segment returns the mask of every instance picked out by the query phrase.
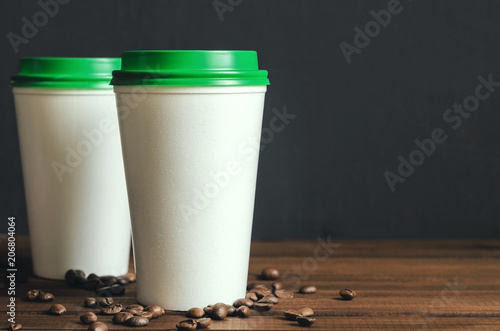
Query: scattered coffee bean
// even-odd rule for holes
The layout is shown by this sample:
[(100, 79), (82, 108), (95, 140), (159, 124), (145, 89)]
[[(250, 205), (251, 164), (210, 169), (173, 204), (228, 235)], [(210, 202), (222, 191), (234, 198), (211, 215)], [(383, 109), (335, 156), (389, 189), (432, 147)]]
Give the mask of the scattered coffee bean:
[(126, 323), (127, 325), (136, 327), (145, 326), (149, 324), (149, 319), (145, 317), (141, 316), (134, 316), (126, 320)]
[(151, 305), (144, 308), (144, 311), (150, 312), (153, 314), (152, 318), (154, 319), (165, 314), (165, 310), (161, 307), (158, 305)]
[(274, 280), (278, 279), (280, 274), (278, 270), (274, 268), (266, 268), (262, 270), (261, 274), (261, 278), (265, 280)]
[(125, 276), (121, 276), (117, 277), (118, 284), (124, 285), (128, 285), (130, 282), (129, 278)]
[(296, 321), (297, 317), (302, 315), (299, 312), (295, 310), (285, 310), (284, 313), (285, 318), (288, 320), (292, 321)]
[(48, 302), (54, 300), (55, 296), (51, 293), (40, 291), (40, 293), (38, 297), (38, 301), (43, 302)]
[(92, 324), (96, 322), (97, 322), (97, 316), (92, 312), (88, 312), (80, 316), (80, 321), (84, 324)]
[(149, 311), (142, 311), (144, 312), (139, 312), (136, 316), (144, 317), (148, 319), (149, 320), (154, 318), (154, 313)]
[(356, 296), (356, 292), (349, 289), (344, 289), (339, 291), (340, 296), (345, 300), (351, 300)]
[(70, 286), (74, 286), (77, 285), (77, 274), (75, 270), (71, 269), (65, 273), (65, 279), (66, 283)]
[(227, 316), (228, 310), (226, 304), (222, 303), (218, 303), (214, 305), (213, 306), (211, 312), (211, 318), (217, 320), (222, 320)]
[(29, 290), (26, 294), (26, 296), (25, 296), (27, 301), (36, 301), (38, 298), (40, 294), (40, 291), (37, 289), (31, 289), (33, 290)]
[(120, 304), (115, 304), (108, 306), (101, 309), (101, 312), (106, 315), (113, 315), (119, 313), (123, 308), (124, 307)]
[(297, 311), (301, 314), (300, 315), (304, 316), (309, 317), (314, 315), (314, 311), (310, 308), (308, 307), (304, 307), (300, 309)]
[(257, 295), (253, 292), (248, 292), (245, 297), (247, 299), (249, 299), (253, 301), (258, 301), (258, 299)]
[(118, 281), (117, 277), (109, 275), (105, 276), (101, 276), (100, 279), (100, 280), (104, 285), (105, 286), (111, 286), (118, 283)]
[(86, 276), (84, 271), (80, 270), (75, 270), (76, 276), (76, 284), (78, 285), (82, 285), (84, 284), (86, 280)]
[(123, 324), (129, 319), (133, 317), (133, 314), (129, 312), (120, 312), (113, 316), (112, 322), (116, 324)]
[(315, 318), (313, 317), (300, 316), (295, 320), (297, 321), (299, 325), (304, 326), (310, 326), (315, 322)]
[(23, 326), (19, 323), (11, 323), (10, 326), (10, 330), (13, 331), (20, 330), (22, 327)]
[(213, 305), (209, 305), (203, 308), (203, 309), (205, 313), (205, 315), (209, 316), (211, 314), (212, 308)]
[(66, 312), (66, 308), (63, 305), (59, 304), (54, 304), (49, 308), (49, 312), (54, 315), (61, 315), (65, 313)]
[(283, 289), (284, 286), (283, 283), (278, 281), (279, 282), (275, 282), (272, 284), (272, 288), (273, 292), (277, 290), (279, 290)]
[(102, 297), (98, 299), (98, 302), (101, 307), (106, 307), (112, 305), (114, 303), (114, 299), (111, 297)]
[(196, 320), (198, 330), (199, 329), (204, 329), (209, 327), (211, 323), (211, 319), (209, 318), (201, 318)]
[(238, 311), (237, 310), (234, 306), (230, 305), (227, 305), (228, 312), (227, 316), (233, 317), (238, 315)]
[(205, 313), (202, 308), (194, 307), (187, 311), (186, 316), (190, 318), (200, 318), (204, 316), (205, 314)]
[(86, 280), (83, 285), (83, 288), (89, 290), (95, 290), (104, 286), (104, 285), (99, 278), (92, 278)]
[(96, 322), (89, 326), (88, 331), (108, 331), (108, 327), (105, 323), (101, 322)]
[(94, 279), (99, 279), (101, 278), (97, 275), (93, 273), (92, 273), (87, 276), (87, 280)]
[(268, 311), (272, 309), (273, 305), (273, 304), (268, 302), (264, 303), (262, 303), (257, 302), (254, 306), (257, 310), (262, 311)]
[(233, 305), (235, 308), (239, 308), (240, 306), (244, 305), (250, 308), (254, 306), (254, 301), (251, 300), (246, 298), (239, 298), (241, 299), (237, 299), (233, 304)]
[(274, 292), (275, 296), (279, 298), (288, 299), (293, 298), (293, 292), (289, 290), (278, 290)]
[(239, 316), (242, 317), (247, 317), (251, 315), (251, 311), (249, 307), (244, 305), (242, 306), (240, 306), (237, 311)]
[(256, 285), (255, 283), (248, 283), (246, 289), (248, 291), (252, 290)]
[(257, 301), (260, 303), (268, 303), (277, 304), (278, 302), (278, 298), (276, 296), (272, 295), (268, 295)]
[(185, 331), (194, 330), (197, 328), (197, 322), (191, 319), (187, 320), (184, 320), (179, 322), (176, 326), (177, 329), (181, 331)]
[(305, 294), (312, 294), (316, 293), (317, 289), (315, 286), (304, 286), (299, 289), (299, 291), (300, 293)]
[(256, 294), (257, 298), (260, 299), (266, 296), (271, 295), (273, 294), (271, 290), (267, 289), (254, 289), (253, 288), (252, 293)]
[(89, 297), (85, 299), (83, 304), (84, 304), (85, 307), (91, 308), (95, 308), (98, 304), (97, 299), (92, 297)]
[(138, 311), (143, 311), (144, 309), (144, 307), (142, 305), (138, 304), (131, 304), (133, 305), (129, 305), (125, 308), (128, 309), (132, 309)]
[(125, 288), (123, 285), (119, 284), (113, 284), (115, 285), (102, 287), (96, 290), (96, 296), (108, 296), (112, 295), (112, 296), (124, 294), (125, 292)]

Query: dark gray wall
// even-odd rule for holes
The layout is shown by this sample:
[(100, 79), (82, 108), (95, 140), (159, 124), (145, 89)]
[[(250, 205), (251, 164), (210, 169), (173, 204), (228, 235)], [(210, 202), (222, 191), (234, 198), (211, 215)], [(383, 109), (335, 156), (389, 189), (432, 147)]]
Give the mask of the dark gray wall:
[[(19, 219), (18, 232), (27, 232), (25, 204), (14, 109), (8, 78), (16, 72), (19, 58), (23, 56), (118, 56), (126, 49), (253, 49), (258, 51), (261, 67), (269, 70), (271, 82), (266, 99), (264, 127), (268, 127), (274, 108), (297, 115), (283, 131), (274, 135), (261, 151), (254, 228), (254, 238), (303, 238), (329, 234), (341, 237), (500, 237), (500, 157), (498, 145), (500, 141), (500, 87), (480, 88), (479, 93), (490, 93), (473, 112), (464, 111), (465, 118), (459, 127), (457, 117), (448, 118), (448, 123), (442, 118), (449, 108), (463, 103), (465, 98), (474, 110), (474, 95), (479, 76), (500, 82), (500, 1), (402, 1), (398, 7), (391, 1), (300, 1), (234, 0), (221, 21), (212, 1), (96, 1), (72, 1), (60, 6), (58, 13), (15, 53), (7, 37), (9, 31), (20, 35), (24, 16), (30, 20), (40, 8), (36, 1), (0, 1), (1, 61), (0, 69), (1, 183), (0, 200), (2, 232), (7, 216), (14, 215)], [(417, 147), (413, 140), (429, 138), (436, 128), (448, 137), (401, 183), (396, 183), (392, 192), (383, 174), (388, 171), (398, 175), (399, 155), (406, 159)], [(388, 10), (388, 6), (394, 12), (389, 23), (377, 31), (377, 25), (368, 24), (372, 35), (371, 41), (357, 40), (359, 48), (352, 54), (348, 63), (341, 50), (342, 41), (354, 46), (355, 26), (363, 29), (373, 18), (370, 11)]]

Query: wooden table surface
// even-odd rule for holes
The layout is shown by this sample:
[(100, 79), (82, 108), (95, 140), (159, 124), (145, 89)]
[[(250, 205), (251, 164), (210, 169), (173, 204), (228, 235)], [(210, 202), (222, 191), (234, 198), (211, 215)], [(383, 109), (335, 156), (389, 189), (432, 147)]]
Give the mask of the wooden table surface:
[[(308, 295), (296, 293), (293, 299), (283, 299), (268, 313), (252, 312), (252, 316), (246, 319), (234, 317), (212, 323), (210, 330), (292, 330), (307, 329), (283, 318), (283, 310), (309, 306), (315, 310), (316, 322), (310, 330), (500, 330), (500, 240), (338, 240), (326, 238), (308, 241), (252, 242), (249, 282), (270, 284), (258, 280), (257, 276), (264, 267), (276, 267), (281, 271), (285, 287), (292, 289), (305, 285), (315, 285), (318, 289), (316, 294)], [(84, 330), (88, 328), (79, 322), (79, 315), (92, 309), (82, 307), (83, 298), (93, 295), (93, 291), (66, 287), (64, 282), (37, 278), (30, 274), (29, 240), (25, 237), (17, 236), (17, 269), (29, 275), (28, 281), (24, 283), (19, 274), (16, 284), (16, 322), (21, 323), (24, 330)], [(170, 312), (138, 330), (166, 330), (175, 329), (175, 324), (184, 318), (182, 312)], [(37, 288), (53, 293), (57, 299), (51, 303), (22, 301), (26, 290)], [(3, 282), (0, 301), (0, 328), (8, 328), (6, 305), (8, 301), (7, 290)], [(115, 298), (117, 302), (125, 304), (135, 303), (135, 284), (128, 286), (126, 295)], [(54, 303), (62, 303), (68, 311), (64, 316), (50, 316), (45, 312)], [(351, 301), (339, 300), (338, 290), (348, 288), (358, 291), (357, 297)], [(136, 328), (113, 325), (109, 316), (99, 316), (100, 320), (108, 323), (110, 330), (133, 330)], [(5, 262), (6, 258), (5, 238), (1, 238), (2, 273), (6, 270)]]

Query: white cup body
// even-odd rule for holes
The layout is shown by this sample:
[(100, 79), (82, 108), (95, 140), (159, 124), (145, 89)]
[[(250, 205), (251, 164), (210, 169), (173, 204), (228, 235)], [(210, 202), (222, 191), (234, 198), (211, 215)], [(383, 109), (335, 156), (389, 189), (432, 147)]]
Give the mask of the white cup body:
[(122, 275), (128, 271), (130, 252), (130, 220), (116, 108), (113, 90), (72, 90), (17, 87), (13, 89), (15, 102), (22, 161), (34, 271), (37, 276), (54, 279), (63, 279), (67, 269), (80, 269), (87, 273), (102, 275)]
[(246, 289), (259, 148), (265, 92), (266, 86), (200, 87), (133, 87), (115, 86), (131, 214), (138, 301), (145, 305), (158, 304), (167, 309), (184, 310), (218, 302), (232, 303), (235, 299), (244, 297)]

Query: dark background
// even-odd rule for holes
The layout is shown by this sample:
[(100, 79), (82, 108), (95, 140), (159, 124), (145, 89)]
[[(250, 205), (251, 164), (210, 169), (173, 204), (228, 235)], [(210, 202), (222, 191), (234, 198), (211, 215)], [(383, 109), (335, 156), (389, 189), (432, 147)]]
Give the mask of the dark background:
[[(273, 107), (298, 116), (261, 151), (254, 225), (254, 238), (312, 238), (329, 234), (338, 237), (500, 237), (500, 156), (498, 151), (500, 87), (455, 131), (441, 118), (446, 110), (473, 93), (480, 75), (500, 82), (500, 1), (417, 1), (401, 0), (402, 11), (358, 54), (353, 54), (351, 63), (347, 63), (339, 47), (340, 42), (353, 43), (355, 25), (362, 28), (373, 19), (369, 11), (387, 9), (387, 1), (291, 1), (245, 0), (224, 13), (221, 21), (211, 1), (124, 1), (73, 1), (61, 6), (57, 14), (15, 53), (7, 38), (8, 32), (21, 33), (23, 15), (30, 20), (40, 8), (36, 1), (3, 0), (0, 4), (1, 59), (0, 72), (0, 121), (1, 151), (0, 232), (6, 232), (6, 217), (14, 214), (18, 220), (18, 234), (28, 230), (14, 107), (8, 78), (15, 73), (21, 56), (118, 56), (126, 49), (252, 49), (258, 51), (261, 68), (268, 70), (271, 83), (266, 96), (264, 127), (269, 127)], [(416, 147), (413, 140), (428, 138), (435, 127), (443, 128), (448, 137), (404, 183), (398, 183), (392, 193), (384, 177), (386, 171), (397, 172), (399, 154), (407, 157)]]

